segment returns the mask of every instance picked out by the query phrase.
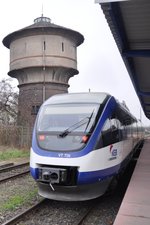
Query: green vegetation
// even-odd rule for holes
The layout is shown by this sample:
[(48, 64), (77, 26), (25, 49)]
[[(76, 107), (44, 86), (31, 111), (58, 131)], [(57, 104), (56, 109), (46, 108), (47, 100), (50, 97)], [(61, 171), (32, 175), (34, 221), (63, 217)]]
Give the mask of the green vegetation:
[(7, 199), (7, 201), (0, 205), (0, 211), (5, 212), (3, 211), (10, 210), (14, 210), (22, 205), (29, 204), (30, 204), (31, 200), (35, 198), (37, 195), (37, 189), (36, 189), (32, 190), (33, 191), (27, 193), (23, 193), (19, 195), (20, 194), (16, 195), (15, 195)]
[(1, 151), (0, 152), (0, 161), (8, 160), (11, 159), (20, 158), (29, 157), (29, 150), (25, 150), (13, 149), (9, 149)]

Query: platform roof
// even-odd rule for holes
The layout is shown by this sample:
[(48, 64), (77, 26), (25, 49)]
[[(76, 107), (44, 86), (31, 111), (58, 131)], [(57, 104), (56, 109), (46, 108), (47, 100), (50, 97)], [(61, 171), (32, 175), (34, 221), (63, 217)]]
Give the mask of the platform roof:
[[(106, 3), (100, 3), (100, 4), (117, 45), (123, 60), (125, 64), (132, 82), (140, 101), (146, 117), (150, 119), (150, 0), (129, 0), (125, 1), (119, 1), (115, 2), (109, 1), (103, 1)], [(102, 0), (98, 2), (103, 2)]]

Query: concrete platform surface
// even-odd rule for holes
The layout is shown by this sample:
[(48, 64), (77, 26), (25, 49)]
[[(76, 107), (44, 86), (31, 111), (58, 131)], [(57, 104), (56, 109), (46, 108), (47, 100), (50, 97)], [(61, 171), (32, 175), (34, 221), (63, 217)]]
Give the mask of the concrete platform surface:
[(114, 225), (150, 225), (150, 140), (146, 139), (145, 142), (140, 154), (139, 158), (132, 176), (128, 187), (122, 203), (119, 210), (118, 214), (115, 220)]

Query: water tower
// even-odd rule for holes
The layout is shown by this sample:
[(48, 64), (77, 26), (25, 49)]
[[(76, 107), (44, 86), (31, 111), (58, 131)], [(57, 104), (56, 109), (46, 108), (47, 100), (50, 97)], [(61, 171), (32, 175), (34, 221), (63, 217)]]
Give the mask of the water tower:
[(17, 79), (19, 84), (19, 94), (18, 117), (18, 124), (25, 126), (33, 126), (37, 112), (41, 104), (49, 97), (55, 94), (65, 93), (68, 92), (68, 82), (71, 76), (78, 74), (77, 65), (77, 46), (83, 43), (84, 37), (80, 33), (70, 29), (51, 23), (50, 18), (45, 17), (41, 16), (41, 17), (35, 19), (33, 24), (29, 26), (9, 34), (3, 39), (3, 45), (10, 49), (10, 70), (8, 73), (9, 76)]

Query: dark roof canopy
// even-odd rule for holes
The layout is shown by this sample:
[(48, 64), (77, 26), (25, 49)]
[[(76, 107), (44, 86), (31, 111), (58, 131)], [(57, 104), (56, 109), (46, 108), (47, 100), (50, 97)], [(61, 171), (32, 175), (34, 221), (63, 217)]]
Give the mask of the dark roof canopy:
[(101, 3), (101, 7), (104, 13), (121, 55), (128, 71), (134, 87), (141, 103), (143, 109), (146, 117), (150, 119), (150, 0), (129, 0), (131, 1), (113, 2), (105, 3)]
[(51, 22), (50, 18), (41, 16), (43, 17), (39, 17), (34, 20), (34, 24), (31, 25), (16, 31), (9, 34), (3, 39), (3, 43), (5, 47), (10, 48), (10, 44), (12, 41), (22, 37), (31, 36), (29, 35), (48, 34), (57, 34), (63, 36), (68, 37), (74, 40), (77, 45), (78, 46), (83, 43), (84, 39), (83, 35), (78, 32), (71, 29), (66, 28), (62, 26), (57, 25), (52, 23)]

